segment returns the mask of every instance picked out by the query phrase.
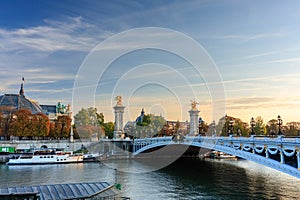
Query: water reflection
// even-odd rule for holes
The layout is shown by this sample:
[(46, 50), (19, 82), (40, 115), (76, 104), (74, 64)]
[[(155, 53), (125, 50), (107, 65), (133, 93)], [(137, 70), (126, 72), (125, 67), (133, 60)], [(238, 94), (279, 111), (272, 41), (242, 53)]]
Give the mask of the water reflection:
[[(123, 184), (122, 195), (131, 197), (133, 199), (162, 199), (166, 200), (173, 199), (273, 199), (297, 199), (300, 188), (300, 180), (260, 165), (245, 160), (239, 161), (220, 161), (212, 160), (204, 161), (193, 159), (181, 159), (167, 167), (157, 171), (152, 171), (145, 173), (137, 173), (134, 169), (145, 169), (146, 172), (152, 167), (147, 163), (137, 160), (129, 160), (109, 161), (104, 164), (94, 163), (87, 163), (60, 165), (9, 166), (5, 165), (0, 165), (0, 187), (5, 187), (21, 185), (33, 185), (62, 183), (104, 181), (114, 182), (115, 178), (114, 168), (118, 168), (118, 182)], [(124, 171), (131, 171), (136, 173), (128, 173)]]

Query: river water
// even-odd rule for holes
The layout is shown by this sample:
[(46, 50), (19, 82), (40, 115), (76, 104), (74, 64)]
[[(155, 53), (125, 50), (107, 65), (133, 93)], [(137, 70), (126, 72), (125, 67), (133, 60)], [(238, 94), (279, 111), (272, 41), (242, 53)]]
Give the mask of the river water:
[[(234, 161), (216, 160), (181, 159), (166, 167), (155, 171), (150, 171), (148, 166), (137, 160), (123, 160), (107, 161), (104, 163), (88, 163), (53, 165), (15, 166), (0, 165), (0, 187), (5, 187), (21, 185), (33, 185), (62, 183), (103, 181), (114, 182), (117, 176), (117, 182), (122, 184), (121, 196), (126, 196), (132, 199), (137, 200), (147, 199), (151, 200), (196, 199), (300, 199), (300, 179), (298, 179), (266, 167), (244, 160)], [(116, 174), (114, 168), (119, 168)], [(140, 170), (145, 172), (136, 173)]]

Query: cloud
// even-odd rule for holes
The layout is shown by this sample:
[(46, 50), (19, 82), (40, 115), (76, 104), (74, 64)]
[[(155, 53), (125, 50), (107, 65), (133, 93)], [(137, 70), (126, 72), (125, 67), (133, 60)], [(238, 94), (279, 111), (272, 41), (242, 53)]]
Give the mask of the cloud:
[(300, 57), (296, 57), (294, 58), (280, 59), (276, 59), (265, 62), (266, 63), (285, 63), (296, 62), (300, 62)]
[(72, 17), (74, 18), (69, 18), (65, 21), (56, 21), (48, 19), (44, 20), (45, 24), (40, 26), (26, 28), (22, 28), (10, 30), (6, 29), (0, 29), (0, 37), (1, 45), (0, 47), (2, 52), (14, 52), (31, 50), (40, 51), (54, 51), (63, 50), (82, 51), (86, 51), (91, 50), (91, 48), (101, 40), (112, 34), (111, 32), (102, 30), (93, 26), (92, 24), (85, 22), (82, 17)]
[(286, 33), (282, 33), (281, 32), (277, 33), (266, 33), (248, 34), (229, 34), (219, 35), (207, 36), (208, 38), (213, 39), (230, 40), (242, 40), (246, 41), (262, 39), (266, 38), (275, 37), (282, 37), (286, 35)]
[(300, 49), (299, 47), (295, 47), (297, 48), (292, 48), (282, 49), (279, 51), (274, 51), (264, 52), (256, 54), (246, 56), (242, 59), (251, 59), (259, 57), (263, 57), (267, 56), (280, 54), (284, 53), (289, 52), (299, 51)]

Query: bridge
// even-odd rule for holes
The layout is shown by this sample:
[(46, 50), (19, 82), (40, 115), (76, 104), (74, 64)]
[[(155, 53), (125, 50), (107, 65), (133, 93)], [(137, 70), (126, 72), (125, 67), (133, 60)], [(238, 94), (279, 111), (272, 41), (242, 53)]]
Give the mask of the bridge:
[(279, 136), (275, 138), (253, 136), (249, 137), (235, 137), (199, 136), (192, 137), (190, 136), (186, 136), (179, 139), (168, 137), (149, 138), (141, 139), (135, 139), (132, 143), (133, 156), (135, 156), (161, 148), (172, 145), (186, 145), (189, 147), (195, 147), (209, 149), (219, 151), (252, 161), (293, 176), (299, 178), (300, 178), (300, 152), (299, 148), (300, 142), (299, 138), (290, 138)]

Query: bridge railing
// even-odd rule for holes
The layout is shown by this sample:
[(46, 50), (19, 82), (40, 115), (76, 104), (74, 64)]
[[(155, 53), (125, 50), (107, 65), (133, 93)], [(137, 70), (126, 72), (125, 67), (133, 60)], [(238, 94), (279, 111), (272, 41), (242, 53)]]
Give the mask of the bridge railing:
[(262, 145), (269, 145), (284, 146), (288, 147), (291, 146), (300, 145), (300, 141), (299, 138), (291, 138), (279, 137), (281, 136), (274, 138), (273, 136), (272, 138), (268, 137), (254, 137), (256, 136), (248, 137), (236, 137), (228, 136), (230, 137), (216, 136), (186, 136), (180, 140), (176, 140), (170, 136), (166, 137), (147, 138), (141, 139), (136, 139), (133, 141), (133, 145), (140, 145), (144, 146), (156, 143), (183, 143), (204, 142), (214, 144), (226, 143), (227, 144), (229, 143), (234, 144), (239, 143), (243, 144)]

